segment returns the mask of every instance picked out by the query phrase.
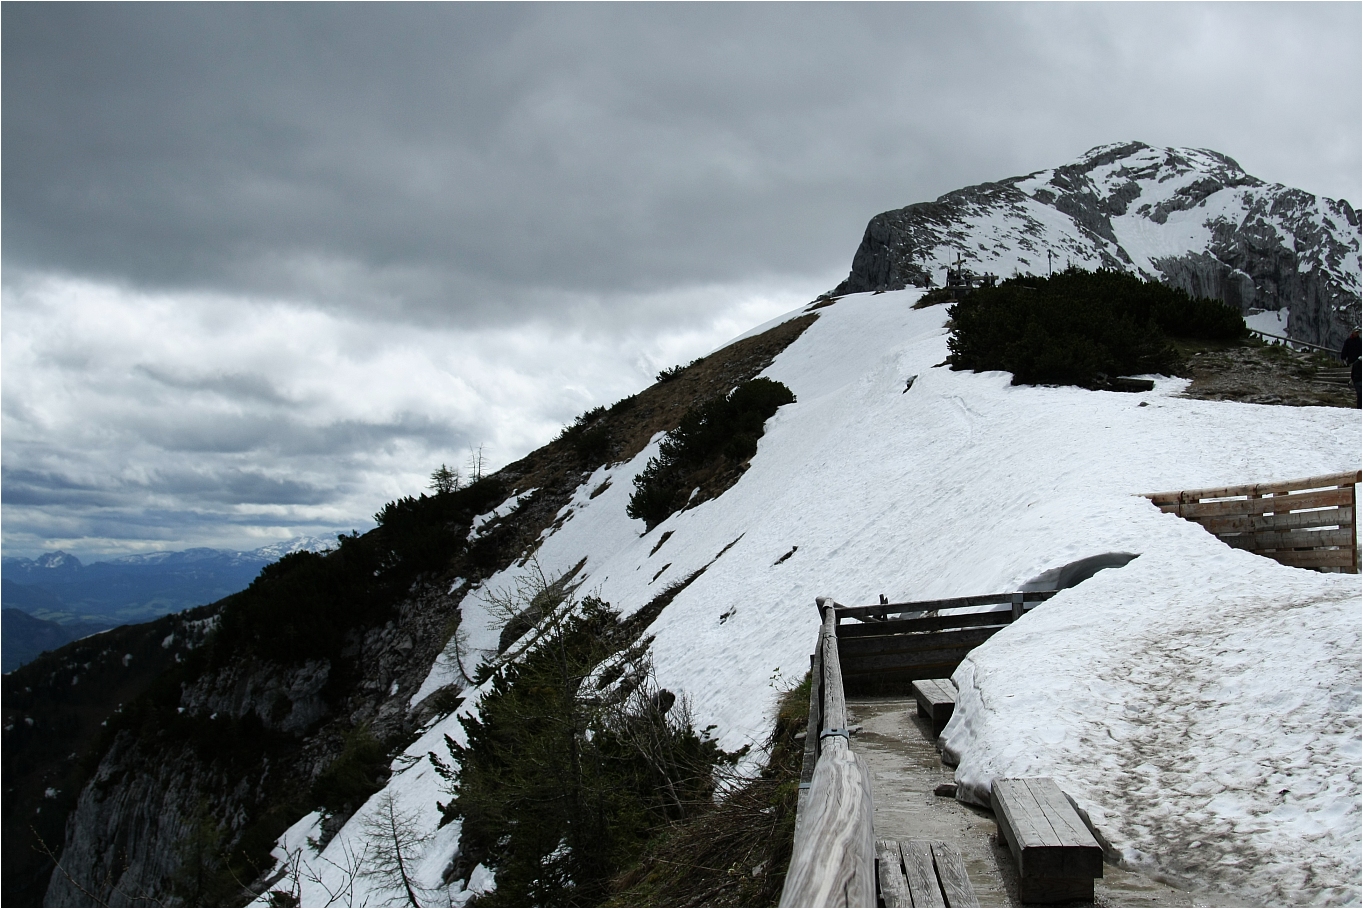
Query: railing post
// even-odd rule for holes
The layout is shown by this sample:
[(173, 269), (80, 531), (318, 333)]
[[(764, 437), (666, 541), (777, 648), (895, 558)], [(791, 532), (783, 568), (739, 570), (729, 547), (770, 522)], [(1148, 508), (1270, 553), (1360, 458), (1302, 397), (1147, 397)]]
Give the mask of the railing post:
[(1012, 613), (1012, 620), (1016, 621), (1021, 618), (1024, 613), (1024, 604), (1025, 594), (1020, 592), (1016, 592), (1011, 595)]

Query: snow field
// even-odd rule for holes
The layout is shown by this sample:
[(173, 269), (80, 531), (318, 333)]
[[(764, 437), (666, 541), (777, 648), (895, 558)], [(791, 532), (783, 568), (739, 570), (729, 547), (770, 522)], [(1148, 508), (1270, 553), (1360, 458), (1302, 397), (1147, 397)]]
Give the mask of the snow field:
[[(762, 742), (780, 689), (805, 675), (818, 624), (814, 597), (827, 594), (848, 605), (1014, 590), (1046, 569), (1108, 551), (1142, 555), (1050, 600), (976, 651), (957, 673), (962, 698), (946, 740), (961, 759), (957, 780), (976, 798), (1000, 775), (1052, 775), (1092, 818), (1115, 852), (1129, 863), (1265, 900), (1356, 902), (1359, 897), (1359, 580), (1294, 569), (1227, 547), (1198, 526), (1160, 512), (1139, 493), (1306, 476), (1359, 468), (1359, 413), (1341, 409), (1272, 407), (1180, 399), (1184, 380), (1159, 378), (1152, 393), (1128, 394), (1011, 386), (1007, 373), (969, 374), (937, 367), (947, 356), (944, 307), (911, 310), (918, 291), (844, 297), (782, 354), (763, 375), (786, 383), (798, 398), (770, 420), (748, 473), (722, 497), (673, 516), (649, 533), (624, 515), (633, 479), (656, 451), (657, 440), (630, 462), (598, 470), (580, 486), (567, 521), (543, 540), (538, 559), (552, 575), (588, 558), (579, 592), (597, 594), (627, 615), (702, 566), (710, 566), (665, 609), (650, 630), (660, 684), (691, 699), (698, 726), (712, 725), (723, 748)], [(443, 734), (463, 740), (455, 717), (438, 720), (397, 761), (387, 790), (434, 833), (444, 789), (423, 755), (444, 752)], [(515, 568), (494, 577), (463, 600), (467, 672), (498, 638), (480, 594), (514, 586)], [(457, 824), (428, 841), (421, 872), (433, 899), (460, 904), (469, 895), (439, 889), (439, 876), (457, 849)], [(322, 857), (335, 859), (357, 841), (365, 808), (336, 836)], [(431, 691), (458, 675), (447, 653), (420, 690)]]

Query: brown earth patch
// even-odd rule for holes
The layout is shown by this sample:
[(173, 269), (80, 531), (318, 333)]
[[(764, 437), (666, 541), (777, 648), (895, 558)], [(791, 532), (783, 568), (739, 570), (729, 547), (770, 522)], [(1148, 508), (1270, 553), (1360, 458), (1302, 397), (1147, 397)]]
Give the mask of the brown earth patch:
[(1181, 396), (1206, 400), (1238, 401), (1247, 403), (1298, 406), (1353, 407), (1353, 392), (1347, 381), (1339, 382), (1342, 362), (1322, 353), (1304, 353), (1279, 345), (1270, 345), (1257, 341), (1249, 341), (1242, 344), (1192, 347), (1179, 344), (1184, 360), (1179, 374), (1193, 380)]
[[(677, 370), (669, 370), (672, 376), (587, 418), (586, 430), (606, 432), (610, 442), (604, 449), (584, 458), (567, 437), (560, 437), (495, 473), (510, 495), (534, 488), (537, 492), (509, 517), (484, 526), (482, 537), (498, 536), (496, 545), (504, 560), (525, 556), (545, 528), (551, 527), (582, 481), (604, 463), (618, 463), (635, 457), (658, 433), (676, 429), (687, 410), (755, 377), (819, 318), (817, 313), (807, 313), (749, 338), (745, 338)], [(742, 476), (743, 465), (720, 465), (699, 484), (704, 491), (692, 500), (691, 507), (717, 495)], [(446, 574), (474, 578), (488, 574), (458, 557), (448, 568)]]

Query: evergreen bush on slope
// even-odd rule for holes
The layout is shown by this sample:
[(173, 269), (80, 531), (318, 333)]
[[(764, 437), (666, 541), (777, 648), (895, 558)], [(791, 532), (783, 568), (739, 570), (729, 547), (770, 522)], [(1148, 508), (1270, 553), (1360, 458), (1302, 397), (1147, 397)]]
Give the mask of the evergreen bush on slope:
[(691, 491), (705, 472), (723, 460), (738, 465), (754, 455), (766, 422), (780, 406), (795, 402), (795, 395), (782, 383), (765, 378), (756, 378), (740, 385), (727, 395), (710, 399), (687, 411), (676, 430), (669, 432), (660, 446), (659, 453), (634, 480), (635, 489), (627, 508), (628, 517), (644, 520), (649, 530), (686, 505)]
[(1001, 370), (1013, 373), (1013, 384), (1073, 385), (1093, 389), (1105, 387), (1110, 376), (1171, 372), (1179, 365), (1179, 356), (1168, 340), (1172, 337), (1201, 340), (1239, 340), (1247, 331), (1240, 313), (1220, 301), (1191, 297), (1187, 292), (1107, 269), (1089, 272), (1073, 268), (1049, 278), (1026, 276), (1012, 278), (993, 288), (982, 288), (951, 308), (952, 332), (948, 344), (952, 369)]
[(724, 752), (704, 734), (692, 729), (686, 704), (653, 684), (647, 650), (649, 639), (635, 642), (629, 624), (620, 622), (608, 604), (590, 596), (580, 602), (561, 596), (541, 621), (539, 642), (518, 661), (501, 666), (480, 702), (479, 716), (460, 718), (469, 738), (465, 747), (446, 737), (450, 761), (431, 753), (428, 759), (449, 783), (455, 798), (444, 810), (445, 821), (462, 818), (460, 872), (465, 875), (480, 861), (496, 870), (497, 888), (479, 905), (601, 905), (619, 871), (632, 865), (656, 830), (712, 805), (716, 766), (732, 764), (739, 755)]

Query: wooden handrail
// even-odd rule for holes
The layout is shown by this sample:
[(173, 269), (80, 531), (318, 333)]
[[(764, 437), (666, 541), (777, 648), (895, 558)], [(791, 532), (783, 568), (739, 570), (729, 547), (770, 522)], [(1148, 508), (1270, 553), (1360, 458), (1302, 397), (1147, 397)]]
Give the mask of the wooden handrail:
[[(1013, 601), (1014, 592), (1002, 593), (913, 602), (884, 604), (855, 607), (835, 606), (838, 618), (883, 619), (890, 614), (908, 611), (921, 611), (971, 607), (1009, 603)], [(1023, 594), (1025, 602), (1039, 602), (1054, 596), (1057, 591), (1030, 591)]]
[(1195, 503), (1202, 499), (1223, 498), (1242, 496), (1258, 496), (1305, 490), (1322, 489), (1349, 485), (1363, 482), (1363, 471), (1353, 471), (1311, 477), (1294, 480), (1214, 488), (1153, 493), (1144, 495), (1158, 505), (1165, 504)]
[(823, 619), (816, 648), (815, 669), (822, 678), (821, 697), (811, 693), (811, 708), (817, 703), (820, 715), (818, 724), (810, 723), (810, 730), (817, 729), (817, 758), (808, 790), (803, 792), (798, 806), (792, 856), (781, 899), (780, 906), (874, 906), (876, 901), (873, 814), (870, 775), (865, 763), (851, 751), (836, 634), (837, 611), (831, 598), (819, 598), (818, 603)]

